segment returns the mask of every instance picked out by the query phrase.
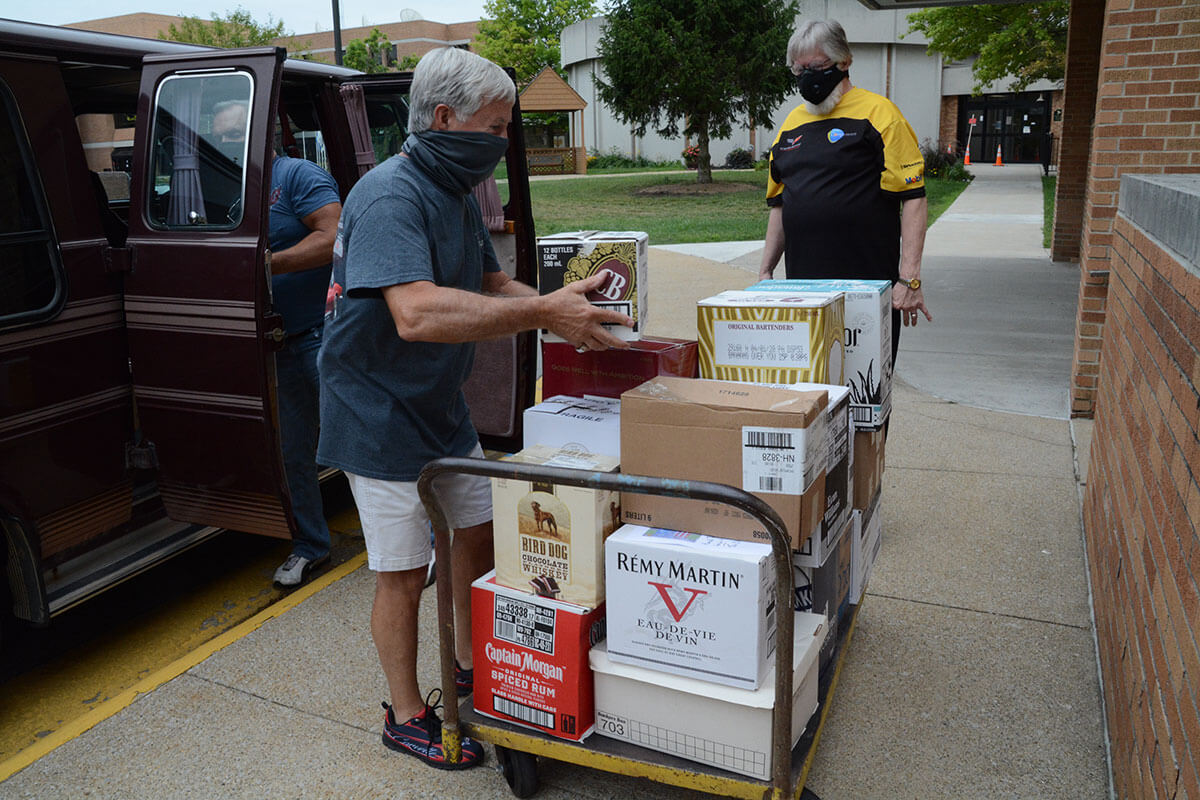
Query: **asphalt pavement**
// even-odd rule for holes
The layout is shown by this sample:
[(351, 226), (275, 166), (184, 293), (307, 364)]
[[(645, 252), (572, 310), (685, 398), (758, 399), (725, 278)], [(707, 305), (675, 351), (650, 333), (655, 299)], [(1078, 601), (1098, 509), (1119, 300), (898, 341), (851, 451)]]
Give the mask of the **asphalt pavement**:
[[(1075, 266), (1053, 264), (1041, 246), (1040, 167), (971, 168), (978, 178), (929, 231), (922, 275), (934, 321), (903, 331), (883, 485), (883, 543), (807, 785), (823, 800), (914, 798), (1106, 798), (1111, 792), (1079, 502), (1080, 483), (1086, 474), (1087, 423), (1069, 421), (1066, 401), (1078, 272)], [(453, 774), (435, 771), (382, 747), (380, 701), (387, 696), (368, 630), (374, 577), (354, 559), (95, 711), (82, 722), (52, 734), (0, 788), (0, 798), (509, 797), (509, 788), (491, 767)], [(651, 248), (650, 334), (695, 337), (694, 300), (755, 282), (761, 242)], [(696, 793), (543, 759), (540, 798), (692, 798)], [(435, 599), (428, 591), (422, 611), (421, 685), (437, 685)]]

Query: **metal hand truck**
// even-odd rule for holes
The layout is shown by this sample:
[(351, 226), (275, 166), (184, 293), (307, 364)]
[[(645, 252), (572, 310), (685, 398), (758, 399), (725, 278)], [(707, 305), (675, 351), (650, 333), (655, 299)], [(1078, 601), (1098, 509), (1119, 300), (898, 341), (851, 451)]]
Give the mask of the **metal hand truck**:
[[(472, 698), (446, 705), (442, 734), (446, 758), (454, 763), (461, 759), (461, 739), (463, 735), (494, 744), (502, 772), (516, 797), (531, 797), (539, 787), (535, 760), (539, 756), (701, 791), (738, 798), (816, 798), (804, 787), (859, 609), (856, 605), (841, 627), (833, 671), (819, 682), (819, 706), (794, 750), (790, 744), (792, 704), (778, 698), (792, 698), (793, 613), (778, 613), (776, 627), (775, 705), (772, 718), (772, 780), (758, 780), (595, 734), (584, 743), (568, 741), (475, 713)], [(794, 590), (790, 540), (777, 512), (757, 497), (735, 487), (719, 484), (470, 458), (442, 458), (429, 463), (418, 478), (419, 495), (436, 530), (444, 533), (436, 537), (437, 604), (443, 697), (454, 698), (454, 624), (450, 545), (446, 520), (432, 483), (441, 474), (467, 474), (485, 477), (547, 482), (559, 485), (719, 502), (747, 512), (763, 524), (770, 535), (777, 578), (775, 599), (778, 609), (793, 609)]]

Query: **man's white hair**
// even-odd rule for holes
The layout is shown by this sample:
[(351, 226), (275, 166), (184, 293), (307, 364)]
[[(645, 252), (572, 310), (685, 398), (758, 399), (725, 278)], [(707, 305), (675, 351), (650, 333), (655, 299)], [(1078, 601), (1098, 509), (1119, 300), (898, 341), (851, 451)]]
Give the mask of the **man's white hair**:
[(843, 27), (836, 20), (806, 20), (800, 24), (789, 40), (787, 51), (787, 64), (794, 74), (799, 74), (800, 69), (796, 62), (800, 56), (813, 50), (819, 50), (843, 69), (847, 69), (853, 58)]
[(415, 70), (409, 98), (409, 134), (430, 130), (433, 122), (434, 110), (438, 104), (446, 104), (460, 122), (474, 115), (482, 106), (500, 100), (515, 104), (516, 94), (514, 83), (500, 67), (476, 54), (460, 48), (445, 47), (430, 51), (422, 57)]

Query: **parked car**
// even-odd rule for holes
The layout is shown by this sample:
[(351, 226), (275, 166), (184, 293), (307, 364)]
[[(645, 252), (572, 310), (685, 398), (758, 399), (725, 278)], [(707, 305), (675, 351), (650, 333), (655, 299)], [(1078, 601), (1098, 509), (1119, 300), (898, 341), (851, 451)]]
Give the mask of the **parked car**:
[[(268, 244), (269, 172), (276, 147), (318, 161), (334, 176), (343, 198), (363, 172), (396, 150), (404, 139), (411, 72), (368, 76), (319, 62), (288, 60), (283, 48), (219, 49), (0, 20), (0, 492), (0, 562), (8, 579), (0, 588), (0, 612), (37, 624), (225, 528), (285, 538), (295, 529), (279, 451), (274, 355), (288, 334), (272, 307)], [(525, 334), (479, 347), (468, 396), (475, 421), (489, 448), (519, 448), (521, 411), (534, 401), (536, 337)], [(502, 264), (516, 278), (534, 283), (534, 242), (519, 112), (510, 131), (503, 229), (493, 235)], [(244, 149), (229, 155), (211, 135), (213, 106), (231, 101), (249, 104), (249, 131)]]

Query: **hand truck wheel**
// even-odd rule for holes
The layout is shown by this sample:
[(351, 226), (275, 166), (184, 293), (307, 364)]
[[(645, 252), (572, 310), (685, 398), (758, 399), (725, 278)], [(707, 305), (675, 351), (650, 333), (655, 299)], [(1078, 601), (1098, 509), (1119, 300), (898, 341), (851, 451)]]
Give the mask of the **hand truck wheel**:
[(504, 776), (514, 796), (520, 798), (527, 798), (533, 796), (537, 791), (539, 786), (536, 756), (520, 751), (514, 750), (495, 744), (495, 750), (500, 771)]

